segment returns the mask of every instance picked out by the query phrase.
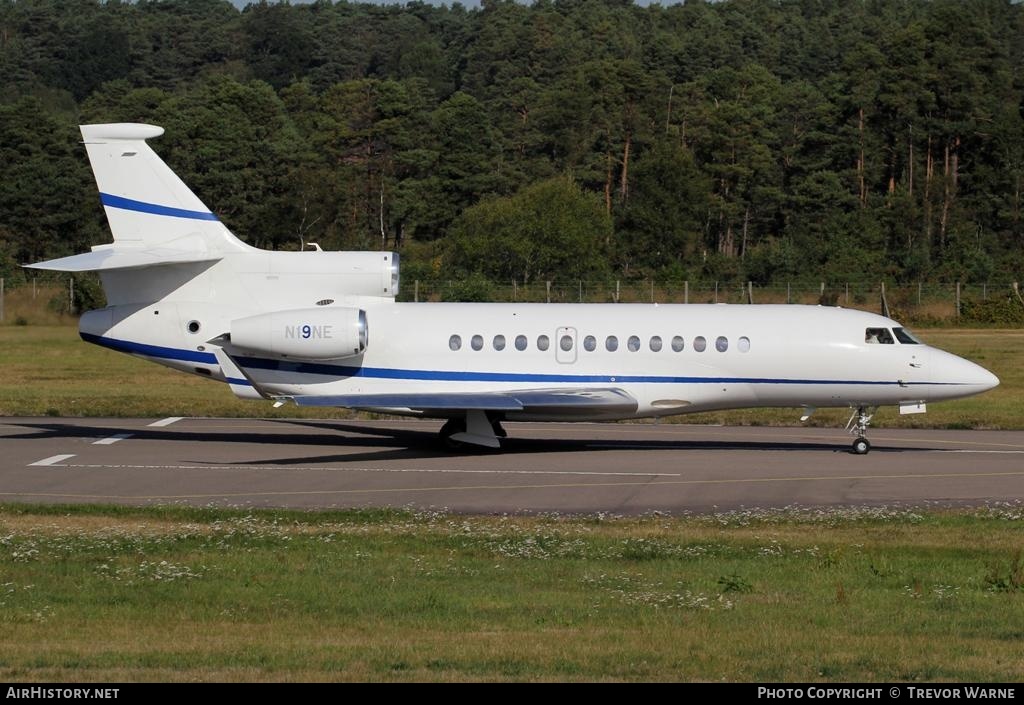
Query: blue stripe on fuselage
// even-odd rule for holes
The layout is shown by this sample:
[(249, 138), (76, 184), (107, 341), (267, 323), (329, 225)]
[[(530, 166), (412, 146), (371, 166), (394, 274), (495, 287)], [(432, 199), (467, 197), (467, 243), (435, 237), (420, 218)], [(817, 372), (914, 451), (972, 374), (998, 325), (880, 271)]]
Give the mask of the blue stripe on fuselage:
[[(659, 376), (629, 375), (600, 375), (428, 370), (362, 367), (286, 361), (251, 357), (234, 357), (235, 362), (245, 369), (262, 370), (329, 376), (336, 378), (351, 378), (467, 382), (566, 383), (574, 384), (585, 383), (615, 384), (630, 383), (687, 384), (772, 384), (813, 385), (817, 384), (838, 385), (911, 386), (958, 386), (957, 383), (903, 381), (795, 379), (787, 378)], [(172, 360), (216, 364), (216, 357), (209, 353), (149, 345), (81, 333), (82, 340), (122, 352)]]
[(101, 201), (104, 206), (155, 215), (191, 219), (211, 221), (218, 221), (217, 215), (209, 212), (189, 210), (140, 201), (104, 193), (100, 193)]
[(217, 364), (216, 356), (211, 353), (150, 345), (121, 340), (80, 332), (80, 336), (84, 341), (112, 349), (121, 352), (165, 359), (208, 364)]

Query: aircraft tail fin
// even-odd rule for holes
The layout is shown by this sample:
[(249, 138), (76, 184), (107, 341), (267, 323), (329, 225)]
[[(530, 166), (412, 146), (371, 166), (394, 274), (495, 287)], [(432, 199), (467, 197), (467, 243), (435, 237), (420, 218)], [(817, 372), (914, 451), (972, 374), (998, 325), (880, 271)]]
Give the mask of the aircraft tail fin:
[(99, 271), (108, 301), (111, 305), (156, 301), (177, 290), (232, 252), (248, 251), (253, 249), (236, 238), (147, 144), (145, 140), (163, 135), (163, 128), (144, 124), (118, 123), (86, 125), (80, 127), (113, 238), (113, 244), (94, 246), (92, 252), (26, 265), (30, 268), (69, 272)]
[(145, 140), (163, 135), (163, 128), (145, 124), (117, 123), (84, 125), (80, 128), (116, 248), (122, 245), (150, 249), (174, 242), (179, 246), (186, 241), (194, 243), (190, 248), (219, 252), (246, 247), (238, 241), (209, 209), (147, 144)]

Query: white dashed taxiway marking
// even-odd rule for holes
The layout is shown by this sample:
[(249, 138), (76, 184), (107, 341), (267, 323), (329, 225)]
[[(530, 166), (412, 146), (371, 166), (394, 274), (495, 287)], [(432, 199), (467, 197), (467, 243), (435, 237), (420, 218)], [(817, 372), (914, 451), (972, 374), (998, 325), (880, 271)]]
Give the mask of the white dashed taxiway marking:
[(63, 462), (76, 456), (73, 454), (63, 454), (61, 455), (55, 455), (30, 464), (29, 467), (34, 466), (52, 466)]
[(150, 427), (165, 427), (182, 420), (186, 417), (169, 417), (161, 420), (156, 421), (147, 425)]
[(120, 433), (109, 437), (98, 440), (93, 443), (95, 445), (111, 445), (127, 438), (130, 438), (134, 435), (130, 433)]

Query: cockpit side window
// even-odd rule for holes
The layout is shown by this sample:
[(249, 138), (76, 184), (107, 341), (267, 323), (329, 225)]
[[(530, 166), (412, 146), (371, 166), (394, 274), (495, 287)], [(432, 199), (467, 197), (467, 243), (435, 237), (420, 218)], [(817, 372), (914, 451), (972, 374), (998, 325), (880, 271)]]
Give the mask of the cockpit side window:
[(865, 334), (865, 342), (872, 344), (894, 344), (893, 337), (888, 328), (867, 328)]
[(921, 344), (921, 341), (916, 338), (909, 330), (899, 327), (895, 327), (893, 330), (894, 334), (901, 344)]

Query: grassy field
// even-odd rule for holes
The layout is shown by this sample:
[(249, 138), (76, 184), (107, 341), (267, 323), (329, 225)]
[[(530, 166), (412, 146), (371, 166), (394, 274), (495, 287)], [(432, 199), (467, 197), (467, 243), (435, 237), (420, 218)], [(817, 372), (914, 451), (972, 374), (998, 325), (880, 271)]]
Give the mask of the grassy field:
[[(696, 517), (471, 517), (391, 511), (299, 512), (218, 509), (0, 506), (0, 680), (53, 681), (441, 680), (1017, 681), (1024, 672), (1024, 507), (1012, 505), (956, 512), (882, 508), (729, 513)], [(167, 416), (300, 416), (300, 409), (237, 401), (224, 386), (85, 344), (68, 325), (0, 326), (0, 415)], [(1022, 428), (1024, 331), (924, 331), (926, 341), (984, 364), (1003, 379), (1001, 387), (979, 398), (933, 405), (927, 415), (903, 417), (888, 409), (878, 416), (879, 425)], [(758, 410), (686, 417), (682, 421), (764, 424), (797, 423), (798, 410)], [(820, 412), (813, 422), (842, 425), (844, 412)]]
[[(345, 417), (351, 415), (343, 410), (301, 409), (291, 404), (275, 410), (267, 402), (238, 401), (224, 385), (81, 342), (73, 326), (0, 326), (0, 416), (89, 416), (136, 417), (187, 416), (298, 417)], [(921, 335), (927, 342), (982, 364), (1001, 378), (1000, 387), (979, 397), (930, 405), (928, 413), (901, 417), (895, 409), (883, 408), (872, 423), (877, 427), (921, 427), (1014, 429), (1024, 426), (1024, 330), (926, 330)], [(747, 410), (675, 417), (680, 422), (762, 425), (799, 425), (800, 409)], [(842, 426), (850, 413), (846, 410), (820, 410), (811, 420), (809, 425)]]
[(1005, 506), (949, 514), (883, 509), (745, 512), (686, 518), (469, 517), (395, 512), (296, 513), (168, 508), (129, 509), (0, 506), (0, 679), (40, 681), (225, 680), (439, 680), (1018, 681), (1024, 671), (1024, 566), (1021, 553), (1024, 508)]

